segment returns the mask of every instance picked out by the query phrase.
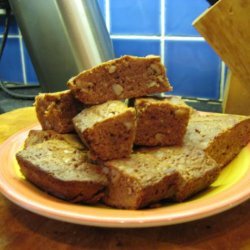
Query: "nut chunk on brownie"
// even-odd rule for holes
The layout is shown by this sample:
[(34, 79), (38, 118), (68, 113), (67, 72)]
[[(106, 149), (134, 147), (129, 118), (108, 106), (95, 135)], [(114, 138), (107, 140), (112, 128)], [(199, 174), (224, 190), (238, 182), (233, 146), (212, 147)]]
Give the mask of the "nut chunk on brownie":
[(189, 122), (184, 140), (184, 145), (193, 145), (203, 150), (212, 158), (222, 167), (229, 163), (240, 151), (240, 150), (250, 142), (250, 117), (246, 116), (223, 114), (207, 114), (198, 114), (192, 115)]
[(136, 99), (135, 103), (135, 107), (137, 116), (137, 126), (136, 133), (135, 144), (140, 145), (151, 146), (162, 145), (160, 146), (169, 145), (179, 145), (182, 143), (186, 130), (187, 125), (189, 120), (190, 113), (190, 109), (180, 98), (176, 97), (167, 97), (165, 98), (144, 98)]
[(167, 198), (173, 195), (173, 191), (175, 190), (174, 185), (177, 180), (177, 172), (172, 168), (161, 165), (159, 160), (152, 155), (140, 153), (134, 153), (128, 158), (121, 159), (105, 162), (106, 170), (108, 178), (108, 183), (107, 191), (103, 199), (105, 204), (118, 208), (129, 209), (138, 209)]
[(77, 99), (86, 104), (99, 104), (109, 100), (114, 100), (123, 99), (142, 96), (150, 94), (170, 91), (172, 89), (166, 77), (165, 65), (161, 64), (160, 57), (156, 56), (139, 57), (131, 56), (124, 56), (117, 59), (108, 61), (93, 68), (82, 72), (69, 80), (68, 85), (75, 95)]
[(106, 177), (99, 166), (92, 164), (86, 162), (86, 153), (81, 151), (64, 141), (55, 139), (33, 145), (17, 153), (16, 157), (23, 175), (31, 182), (43, 190), (57, 197), (73, 202), (80, 202), (93, 203), (98, 201), (103, 196), (103, 192), (107, 182)]
[(66, 133), (74, 131), (73, 123), (72, 122), (72, 118), (77, 114), (83, 109), (83, 104), (76, 100), (70, 90), (60, 92), (39, 94), (35, 99), (35, 105), (37, 117), (44, 131), (45, 130), (53, 130), (59, 133)]
[(134, 108), (128, 108), (125, 104), (120, 101), (110, 101), (103, 104), (98, 105), (90, 107), (85, 109), (75, 117), (73, 118), (73, 122), (76, 130), (82, 140), (90, 150), (90, 153), (93, 159), (106, 160), (125, 157), (129, 155), (132, 151), (133, 144), (135, 136), (135, 132), (136, 122), (135, 112)]

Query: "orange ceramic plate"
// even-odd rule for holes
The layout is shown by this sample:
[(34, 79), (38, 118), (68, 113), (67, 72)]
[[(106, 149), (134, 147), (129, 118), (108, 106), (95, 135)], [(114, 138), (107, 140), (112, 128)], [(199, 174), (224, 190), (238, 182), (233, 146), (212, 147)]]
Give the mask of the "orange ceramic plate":
[(133, 210), (123, 210), (110, 208), (103, 206), (91, 206), (68, 203), (53, 197), (41, 191), (28, 182), (19, 171), (19, 167), (15, 159), (16, 152), (20, 150), (27, 135), (30, 129), (38, 129), (39, 125), (34, 125), (15, 134), (2, 144), (0, 150), (0, 160), (1, 164), (0, 171), (0, 191), (9, 199), (15, 203), (26, 209), (41, 215), (51, 218), (78, 224), (106, 227), (148, 227), (175, 224), (195, 220), (216, 214), (229, 209), (237, 205), (250, 198), (250, 144), (244, 148), (241, 152), (222, 172), (217, 180), (212, 184), (210, 188), (186, 202), (180, 203), (167, 203), (158, 208), (153, 208), (135, 211)]

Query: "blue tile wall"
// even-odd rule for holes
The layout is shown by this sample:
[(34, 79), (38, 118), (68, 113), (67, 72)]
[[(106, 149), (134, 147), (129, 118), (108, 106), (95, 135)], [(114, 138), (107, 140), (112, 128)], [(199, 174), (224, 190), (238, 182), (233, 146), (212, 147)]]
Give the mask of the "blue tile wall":
[[(0, 64), (0, 76), (2, 80), (6, 80), (13, 81), (22, 82), (24, 81), (22, 71), (21, 57), (20, 48), (20, 42), (18, 38), (8, 38), (6, 42), (6, 44)], [(1, 43), (2, 39), (0, 39)]]
[[(221, 70), (227, 67), (221, 67), (221, 60), (192, 26), (192, 22), (204, 11), (210, 6), (206, 0), (128, 0), (124, 1), (120, 0), (97, 0), (112, 40), (116, 58), (126, 54), (141, 56), (152, 54), (160, 55), (167, 68), (167, 75), (174, 88), (172, 93), (186, 97), (211, 99), (218, 100), (221, 95), (220, 91), (223, 89), (220, 77), (223, 75)], [(0, 67), (0, 78), (4, 80), (8, 80), (20, 82), (26, 81), (33, 84), (38, 82), (36, 74), (28, 53), (23, 41), (14, 17), (11, 20), (10, 34)], [(0, 15), (0, 41), (2, 37), (4, 16)], [(19, 46), (22, 42), (23, 46)]]
[(168, 75), (170, 81), (174, 88), (173, 94), (182, 95), (189, 97), (198, 97), (212, 99), (218, 99), (220, 94), (219, 92), (220, 80), (220, 61), (218, 57), (212, 49), (203, 41), (166, 41), (165, 65), (167, 65)]
[[(10, 19), (9, 34), (13, 35), (17, 35), (18, 33), (18, 28), (16, 22), (16, 21), (13, 15), (11, 15)], [(4, 30), (5, 18), (5, 16), (4, 15), (0, 15), (0, 34), (2, 34)]]
[(200, 14), (206, 10), (209, 6), (208, 2), (204, 0), (166, 0), (165, 3), (166, 18), (165, 19), (165, 32), (167, 35), (182, 36), (199, 36), (199, 33), (192, 27), (192, 23)]
[(111, 30), (111, 34), (144, 35), (160, 35), (160, 0), (128, 0), (124, 1), (110, 0), (110, 12)]
[(145, 56), (151, 54), (160, 55), (160, 41), (158, 40), (145, 40), (127, 39), (112, 39), (113, 43), (114, 50), (116, 57), (120, 57), (120, 56), (128, 54), (138, 56)]

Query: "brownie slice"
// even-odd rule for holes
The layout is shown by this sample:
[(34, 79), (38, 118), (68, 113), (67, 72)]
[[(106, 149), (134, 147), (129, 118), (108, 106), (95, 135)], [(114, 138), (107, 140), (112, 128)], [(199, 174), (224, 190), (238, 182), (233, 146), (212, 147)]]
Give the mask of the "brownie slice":
[(26, 178), (41, 189), (59, 198), (72, 202), (77, 202), (94, 203), (101, 199), (104, 190), (107, 183), (106, 175), (102, 172), (102, 168), (96, 165), (87, 162), (86, 153), (61, 140), (53, 139), (55, 140), (50, 140), (30, 146), (23, 150), (17, 153), (16, 157), (20, 167), (21, 171)]
[(198, 113), (191, 116), (187, 129), (187, 131), (184, 140), (184, 145), (192, 145), (197, 147), (203, 150), (212, 158), (222, 167), (229, 163), (240, 151), (240, 150), (250, 142), (250, 117), (246, 116), (223, 114), (198, 114)]
[(170, 147), (163, 147), (147, 149), (141, 150), (141, 151), (157, 158), (161, 162), (160, 164), (166, 168), (173, 169), (178, 173), (179, 178), (177, 179), (175, 191), (171, 197), (173, 199), (177, 201), (183, 201), (197, 193), (207, 188), (215, 181), (218, 176), (220, 172), (220, 168), (218, 164), (202, 150), (198, 148), (191, 146), (174, 146)]
[(172, 196), (175, 189), (175, 185), (178, 175), (176, 170), (167, 166), (161, 165), (159, 160), (155, 157), (153, 155), (140, 153), (131, 154), (129, 158), (114, 160), (105, 162), (106, 170), (108, 177), (108, 185), (106, 194), (103, 199), (106, 204), (115, 207), (125, 209), (137, 209), (142, 208), (151, 204), (170, 197)]
[(35, 105), (37, 117), (44, 131), (45, 130), (53, 130), (59, 133), (68, 133), (74, 131), (73, 123), (72, 122), (72, 118), (77, 114), (83, 109), (83, 104), (78, 101), (74, 96), (70, 90), (65, 91), (52, 93), (47, 93), (39, 94), (35, 99)]
[(118, 158), (127, 157), (132, 151), (135, 135), (136, 123), (135, 108), (128, 108), (122, 101), (109, 101), (103, 104), (93, 106), (85, 109), (75, 117), (72, 119), (76, 130), (82, 140), (90, 150), (91, 159), (102, 160), (109, 160)]
[(135, 100), (135, 106), (137, 118), (137, 126), (136, 133), (135, 144), (139, 145), (152, 146), (179, 145), (182, 144), (183, 138), (186, 132), (186, 128), (189, 120), (190, 114), (190, 109), (180, 98), (176, 97), (168, 97), (164, 98), (140, 98)]
[(82, 72), (68, 81), (68, 86), (73, 92), (76, 98), (86, 104), (100, 104), (110, 100), (126, 99), (127, 98), (138, 97), (150, 94), (170, 91), (172, 89), (166, 77), (166, 73), (164, 65), (160, 62), (160, 57), (156, 56), (141, 57), (129, 56), (126, 55), (117, 59), (111, 60), (97, 66), (91, 69)]

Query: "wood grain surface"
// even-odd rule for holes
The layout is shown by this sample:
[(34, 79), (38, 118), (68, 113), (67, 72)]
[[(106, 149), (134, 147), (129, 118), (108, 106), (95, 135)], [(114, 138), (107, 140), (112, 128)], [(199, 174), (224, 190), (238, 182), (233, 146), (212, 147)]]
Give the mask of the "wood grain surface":
[(250, 45), (249, 47), (250, 39), (250, 0), (220, 0), (214, 5), (195, 20), (193, 24), (194, 26), (199, 32), (213, 48), (222, 59), (229, 67), (235, 76), (243, 81), (249, 88), (250, 78)]
[(244, 83), (244, 82), (230, 72), (228, 73), (224, 96), (222, 104), (224, 113), (234, 114), (245, 115), (250, 115), (250, 88), (249, 84)]
[[(34, 214), (19, 207), (8, 200), (0, 193), (0, 249), (20, 250), (39, 249), (43, 250), (58, 249), (153, 249), (207, 249), (246, 250), (250, 249), (250, 200), (236, 207), (215, 216), (192, 222), (169, 226), (152, 228), (138, 229), (127, 229), (101, 228), (77, 225), (50, 219)], [(35, 113), (33, 108), (24, 108), (0, 115), (0, 143), (19, 130), (28, 126), (36, 121)]]

